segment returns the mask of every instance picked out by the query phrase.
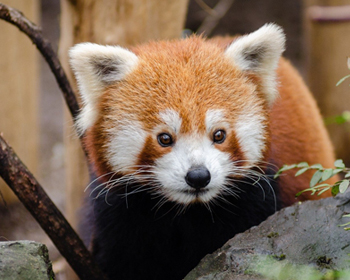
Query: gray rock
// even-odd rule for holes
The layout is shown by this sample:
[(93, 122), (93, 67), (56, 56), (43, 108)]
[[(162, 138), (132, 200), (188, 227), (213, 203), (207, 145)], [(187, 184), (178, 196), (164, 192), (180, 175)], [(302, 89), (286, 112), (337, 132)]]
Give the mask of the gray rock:
[[(349, 269), (350, 264), (350, 232), (338, 226), (350, 221), (342, 216), (350, 212), (350, 193), (340, 195), (337, 199), (331, 198), (315, 201), (308, 201), (285, 208), (270, 217), (258, 226), (252, 228), (243, 233), (237, 235), (226, 243), (222, 248), (204, 258), (197, 267), (186, 276), (185, 280), (199, 279), (204, 280), (228, 280), (232, 279), (241, 280), (266, 279), (256, 272), (265, 269), (265, 276), (270, 270), (289, 269), (294, 273), (305, 274), (311, 273), (315, 274)], [(307, 279), (300, 276), (296, 276), (292, 279)]]
[(14, 241), (12, 242), (0, 242), (0, 279), (5, 280), (51, 280), (55, 278), (50, 260), (49, 261), (48, 251), (45, 245), (31, 241)]

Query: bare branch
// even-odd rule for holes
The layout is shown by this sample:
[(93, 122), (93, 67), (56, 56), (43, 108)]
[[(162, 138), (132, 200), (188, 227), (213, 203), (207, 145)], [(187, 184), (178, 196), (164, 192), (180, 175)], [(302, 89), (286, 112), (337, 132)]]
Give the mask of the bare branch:
[[(36, 25), (30, 21), (19, 11), (4, 4), (0, 3), (0, 18), (14, 25), (19, 28), (19, 30), (26, 34), (35, 45), (49, 65), (51, 70), (52, 71), (61, 90), (66, 103), (74, 121), (76, 118), (80, 110), (79, 105), (73, 90), (70, 84), (63, 68), (59, 60), (57, 55), (53, 49), (49, 40), (43, 37), (42, 33), (41, 28)], [(82, 148), (86, 156), (87, 152), (83, 144), (82, 143)], [(81, 139), (83, 139), (84, 135), (81, 135)]]
[(195, 0), (196, 3), (205, 11), (210, 15), (217, 16), (217, 14), (215, 10), (213, 9), (207, 4), (202, 0)]
[(51, 239), (60, 252), (67, 260), (70, 265), (81, 279), (102, 280), (106, 280), (107, 278), (95, 263), (90, 253), (86, 248), (81, 240), (59, 210), (47, 195), (43, 189), (34, 177), (3, 138), (0, 134), (0, 175), (9, 186), (32, 215), (38, 222)]
[(33, 23), (26, 18), (21, 12), (6, 5), (0, 3), (0, 18), (14, 25), (19, 28), (19, 30), (26, 34), (30, 39), (34, 43), (49, 65), (55, 77), (58, 84), (61, 89), (70, 112), (74, 119), (75, 119), (79, 111), (79, 105), (65, 73), (58, 58), (49, 41), (43, 37), (41, 29)]
[[(71, 227), (62, 214), (51, 200), (37, 181), (6, 142), (0, 134), (0, 175), (48, 235), (76, 273), (82, 279), (106, 280), (107, 278), (96, 264), (91, 255), (79, 237)], [(49, 65), (60, 87), (72, 116), (75, 119), (79, 111), (79, 105), (65, 73), (56, 54), (53, 49), (49, 41), (42, 36), (41, 29), (26, 18), (19, 11), (0, 3), (0, 18), (18, 27), (20, 31), (26, 34), (36, 46)]]
[(350, 5), (344, 5), (342, 6), (334, 6), (330, 7), (318, 6), (312, 6), (307, 9), (307, 14), (309, 18), (313, 21), (318, 22), (349, 22), (350, 20)]
[(196, 33), (200, 34), (204, 34), (206, 36), (210, 36), (213, 30), (217, 25), (221, 18), (225, 15), (232, 5), (234, 1), (235, 0), (220, 0), (217, 5), (213, 8), (211, 13), (207, 16), (201, 25), (198, 29)]

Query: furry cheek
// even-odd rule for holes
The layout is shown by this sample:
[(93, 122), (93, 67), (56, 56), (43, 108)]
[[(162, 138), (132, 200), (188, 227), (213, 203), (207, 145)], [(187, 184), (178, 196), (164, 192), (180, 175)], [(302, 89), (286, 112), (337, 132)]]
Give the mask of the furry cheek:
[(235, 126), (235, 132), (237, 139), (238, 144), (243, 152), (246, 162), (246, 166), (252, 166), (254, 165), (263, 158), (263, 153), (266, 148), (267, 132), (266, 121), (266, 116), (258, 114), (248, 113), (244, 113), (238, 117)]
[(137, 168), (138, 156), (142, 150), (145, 145), (147, 134), (143, 129), (141, 123), (134, 121), (129, 121), (109, 130), (108, 135), (109, 141), (107, 141), (107, 157), (111, 166), (113, 167), (113, 171), (126, 174), (133, 171)]
[(221, 144), (214, 144), (217, 149), (230, 155), (230, 161), (234, 163), (234, 165), (240, 167), (245, 165), (246, 161), (246, 159), (243, 151), (235, 133), (233, 131), (229, 131), (226, 140)]

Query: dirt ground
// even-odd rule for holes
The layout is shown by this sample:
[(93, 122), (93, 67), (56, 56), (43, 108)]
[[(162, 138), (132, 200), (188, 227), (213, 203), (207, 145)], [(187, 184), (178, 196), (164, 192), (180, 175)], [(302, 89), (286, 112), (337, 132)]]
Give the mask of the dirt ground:
[[(49, 68), (41, 57), (40, 60), (41, 72), (40, 131), (40, 152), (39, 181), (56, 204), (64, 213), (65, 201), (63, 180), (64, 176), (63, 139), (63, 100), (59, 89)], [(300, 1), (291, 0), (287, 1), (271, 0), (265, 1), (263, 6), (261, 0), (236, 0), (230, 10), (211, 35), (245, 33), (255, 30), (267, 22), (277, 22), (286, 29), (289, 45), (286, 55), (298, 66), (302, 66), (301, 37), (301, 6)], [(49, 246), (50, 258), (54, 261), (56, 273), (62, 268), (58, 251), (37, 223), (22, 205), (19, 203), (0, 210), (0, 241), (13, 240), (32, 240), (41, 242)], [(42, 0), (42, 18), (41, 23), (44, 34), (52, 43), (57, 50), (59, 35), (59, 0), (52, 0), (48, 1)], [(197, 28), (207, 14), (198, 5), (195, 0), (190, 2), (190, 9), (186, 26), (193, 30)], [(65, 275), (59, 272), (56, 276), (58, 280), (66, 280)], [(212, 6), (218, 1), (210, 0), (206, 1)]]

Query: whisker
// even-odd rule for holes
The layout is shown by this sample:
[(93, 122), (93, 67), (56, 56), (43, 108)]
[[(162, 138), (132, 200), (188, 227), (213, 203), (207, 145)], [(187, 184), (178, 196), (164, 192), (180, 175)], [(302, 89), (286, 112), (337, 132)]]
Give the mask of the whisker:
[(223, 206), (220, 202), (222, 202), (226, 204), (228, 204), (234, 207), (236, 207), (235, 205), (226, 199), (221, 195), (220, 195), (215, 198), (214, 203), (219, 206), (219, 207), (232, 214), (236, 215), (236, 213), (235, 213)]
[(108, 202), (108, 194), (111, 189), (112, 188), (108, 188), (105, 195), (105, 201), (107, 205), (111, 206), (113, 205)]
[[(108, 174), (115, 174), (115, 172), (109, 172), (107, 173), (102, 175), (96, 178), (88, 184), (88, 185), (84, 190), (84, 192), (94, 183), (105, 176), (110, 175)], [(111, 176), (113, 177), (115, 175)]]
[[(250, 168), (238, 167), (232, 164), (226, 181), (228, 184), (237, 183), (237, 182), (242, 183), (248, 184), (254, 186), (258, 186), (262, 190), (263, 194), (263, 200), (266, 200), (266, 193), (265, 189), (260, 182), (261, 181), (265, 182), (268, 186), (272, 193), (274, 201), (274, 207), (277, 212), (277, 200), (276, 196), (275, 191), (272, 186), (270, 181), (273, 180), (273, 175), (269, 175), (265, 174), (265, 172), (260, 166), (254, 165)], [(230, 177), (230, 176), (240, 176), (244, 178), (238, 178)], [(266, 165), (270, 165), (276, 167), (275, 165), (265, 162)], [(259, 169), (257, 170), (259, 171), (251, 169), (253, 168)], [(249, 182), (250, 179), (253, 182)]]

